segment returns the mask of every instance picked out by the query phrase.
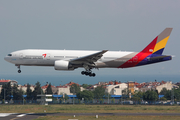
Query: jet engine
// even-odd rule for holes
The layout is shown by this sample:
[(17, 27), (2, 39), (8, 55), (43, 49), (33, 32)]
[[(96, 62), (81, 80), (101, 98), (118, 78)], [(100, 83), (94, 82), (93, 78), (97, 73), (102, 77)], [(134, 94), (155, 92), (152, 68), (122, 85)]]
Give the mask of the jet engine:
[(55, 62), (54, 66), (55, 70), (73, 70), (75, 69), (71, 66), (73, 65), (70, 65), (69, 61), (59, 60), (55, 61)]

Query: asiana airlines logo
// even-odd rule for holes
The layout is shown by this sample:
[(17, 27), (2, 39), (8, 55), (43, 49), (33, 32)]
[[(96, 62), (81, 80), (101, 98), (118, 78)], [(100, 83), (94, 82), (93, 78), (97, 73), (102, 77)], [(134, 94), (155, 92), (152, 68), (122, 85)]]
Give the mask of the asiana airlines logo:
[(153, 52), (153, 49), (149, 49), (149, 52)]
[(43, 54), (41, 55), (45, 58), (47, 54)]

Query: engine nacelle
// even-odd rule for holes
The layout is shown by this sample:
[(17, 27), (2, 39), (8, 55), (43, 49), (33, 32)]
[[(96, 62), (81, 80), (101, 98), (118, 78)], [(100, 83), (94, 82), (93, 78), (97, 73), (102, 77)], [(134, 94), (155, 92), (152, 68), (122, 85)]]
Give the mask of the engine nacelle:
[(55, 62), (54, 66), (55, 70), (74, 70), (73, 66), (72, 68), (71, 65), (70, 66), (69, 61), (59, 60), (55, 61)]

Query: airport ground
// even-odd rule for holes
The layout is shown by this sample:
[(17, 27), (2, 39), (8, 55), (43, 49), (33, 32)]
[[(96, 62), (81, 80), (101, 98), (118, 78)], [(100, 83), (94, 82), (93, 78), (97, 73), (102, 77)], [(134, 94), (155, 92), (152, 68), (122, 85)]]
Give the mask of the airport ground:
[(179, 120), (180, 118), (179, 116), (100, 116), (97, 118), (94, 116), (78, 116), (74, 118), (75, 117), (63, 116), (48, 116), (44, 117), (40, 117), (34, 120)]
[[(81, 104), (69, 105), (65, 104), (67, 105), (50, 105), (46, 106), (42, 105), (0, 105), (0, 113), (30, 113), (29, 115), (27, 114), (24, 118), (28, 119), (28, 115), (30, 117), (37, 115), (36, 119), (39, 120), (47, 120), (54, 119), (52, 120), (60, 119), (64, 120), (71, 119), (76, 119), (81, 120), (85, 119), (88, 120), (93, 119), (97, 119), (95, 115), (98, 115), (98, 119), (102, 120), (107, 119), (111, 120), (112, 119), (116, 120), (123, 119), (131, 119), (135, 120), (139, 119), (154, 120), (158, 119), (159, 120), (176, 119), (180, 119), (180, 106), (176, 105), (171, 106), (157, 105), (87, 105)], [(20, 117), (17, 119), (21, 119)]]

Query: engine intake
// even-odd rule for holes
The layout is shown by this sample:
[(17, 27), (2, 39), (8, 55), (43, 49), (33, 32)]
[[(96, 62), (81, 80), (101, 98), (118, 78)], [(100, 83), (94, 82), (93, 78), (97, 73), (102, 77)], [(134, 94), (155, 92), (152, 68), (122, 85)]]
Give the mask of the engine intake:
[(69, 61), (59, 60), (55, 61), (55, 62), (54, 66), (55, 70), (74, 70), (74, 68), (70, 65)]

